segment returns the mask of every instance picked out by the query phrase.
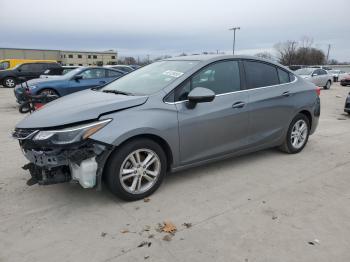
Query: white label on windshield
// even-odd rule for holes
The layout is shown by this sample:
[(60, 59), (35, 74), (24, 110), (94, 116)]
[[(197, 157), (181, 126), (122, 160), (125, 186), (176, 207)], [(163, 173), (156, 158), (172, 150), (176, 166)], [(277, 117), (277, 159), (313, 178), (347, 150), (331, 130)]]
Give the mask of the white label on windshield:
[(163, 72), (163, 75), (171, 76), (177, 78), (183, 75), (184, 73), (176, 71), (170, 70), (166, 70), (168, 71)]

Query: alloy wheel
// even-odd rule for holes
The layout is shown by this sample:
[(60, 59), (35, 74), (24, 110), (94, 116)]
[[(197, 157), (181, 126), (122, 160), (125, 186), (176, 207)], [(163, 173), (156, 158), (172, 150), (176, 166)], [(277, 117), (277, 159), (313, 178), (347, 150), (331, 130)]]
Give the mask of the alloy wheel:
[(5, 80), (5, 84), (6, 86), (11, 88), (15, 86), (16, 83), (15, 83), (14, 79), (10, 78), (9, 78)]
[(151, 189), (156, 182), (161, 172), (161, 162), (157, 154), (153, 151), (149, 149), (139, 149), (132, 152), (126, 157), (121, 166), (119, 173), (119, 177), (122, 187), (128, 192), (132, 194), (141, 194)]
[(292, 129), (291, 136), (291, 143), (294, 148), (297, 149), (302, 148), (305, 143), (307, 138), (308, 132), (308, 126), (306, 122), (302, 119), (299, 119), (294, 125)]

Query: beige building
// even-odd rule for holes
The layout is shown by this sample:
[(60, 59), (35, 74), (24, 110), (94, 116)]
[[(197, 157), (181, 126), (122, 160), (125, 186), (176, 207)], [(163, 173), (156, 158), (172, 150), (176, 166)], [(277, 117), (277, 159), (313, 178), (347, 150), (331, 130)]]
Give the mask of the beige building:
[(105, 51), (101, 52), (89, 51), (76, 51), (56, 50), (34, 49), (7, 48), (6, 48), (0, 48), (0, 60), (5, 59), (40, 59), (55, 60), (59, 62), (63, 65), (85, 66), (94, 65), (100, 65), (117, 64), (117, 52), (113, 50)]

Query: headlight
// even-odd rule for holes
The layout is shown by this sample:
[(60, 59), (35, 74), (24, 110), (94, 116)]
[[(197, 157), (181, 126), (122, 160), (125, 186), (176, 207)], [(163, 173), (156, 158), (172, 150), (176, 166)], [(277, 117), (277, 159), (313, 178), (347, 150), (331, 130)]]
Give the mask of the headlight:
[(102, 128), (108, 124), (112, 119), (103, 120), (87, 124), (80, 125), (59, 130), (41, 131), (36, 134), (33, 140), (38, 141), (43, 141), (48, 140), (54, 144), (61, 144), (61, 145), (74, 143), (88, 138)]

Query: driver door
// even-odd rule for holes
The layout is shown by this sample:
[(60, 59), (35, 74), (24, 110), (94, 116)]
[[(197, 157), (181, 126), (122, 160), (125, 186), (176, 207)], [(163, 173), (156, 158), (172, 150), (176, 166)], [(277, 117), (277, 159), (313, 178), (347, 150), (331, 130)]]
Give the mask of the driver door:
[[(247, 146), (248, 122), (248, 115), (246, 103), (248, 102), (247, 92), (239, 92), (241, 88), (239, 66), (239, 61), (222, 61), (209, 65), (194, 75), (175, 91), (175, 104), (178, 110), (179, 132), (180, 154), (180, 163), (183, 165), (212, 158), (239, 150)], [(188, 93), (196, 87), (202, 87), (210, 89), (217, 95), (212, 102), (201, 103), (197, 103), (194, 108), (189, 107), (187, 99)]]

